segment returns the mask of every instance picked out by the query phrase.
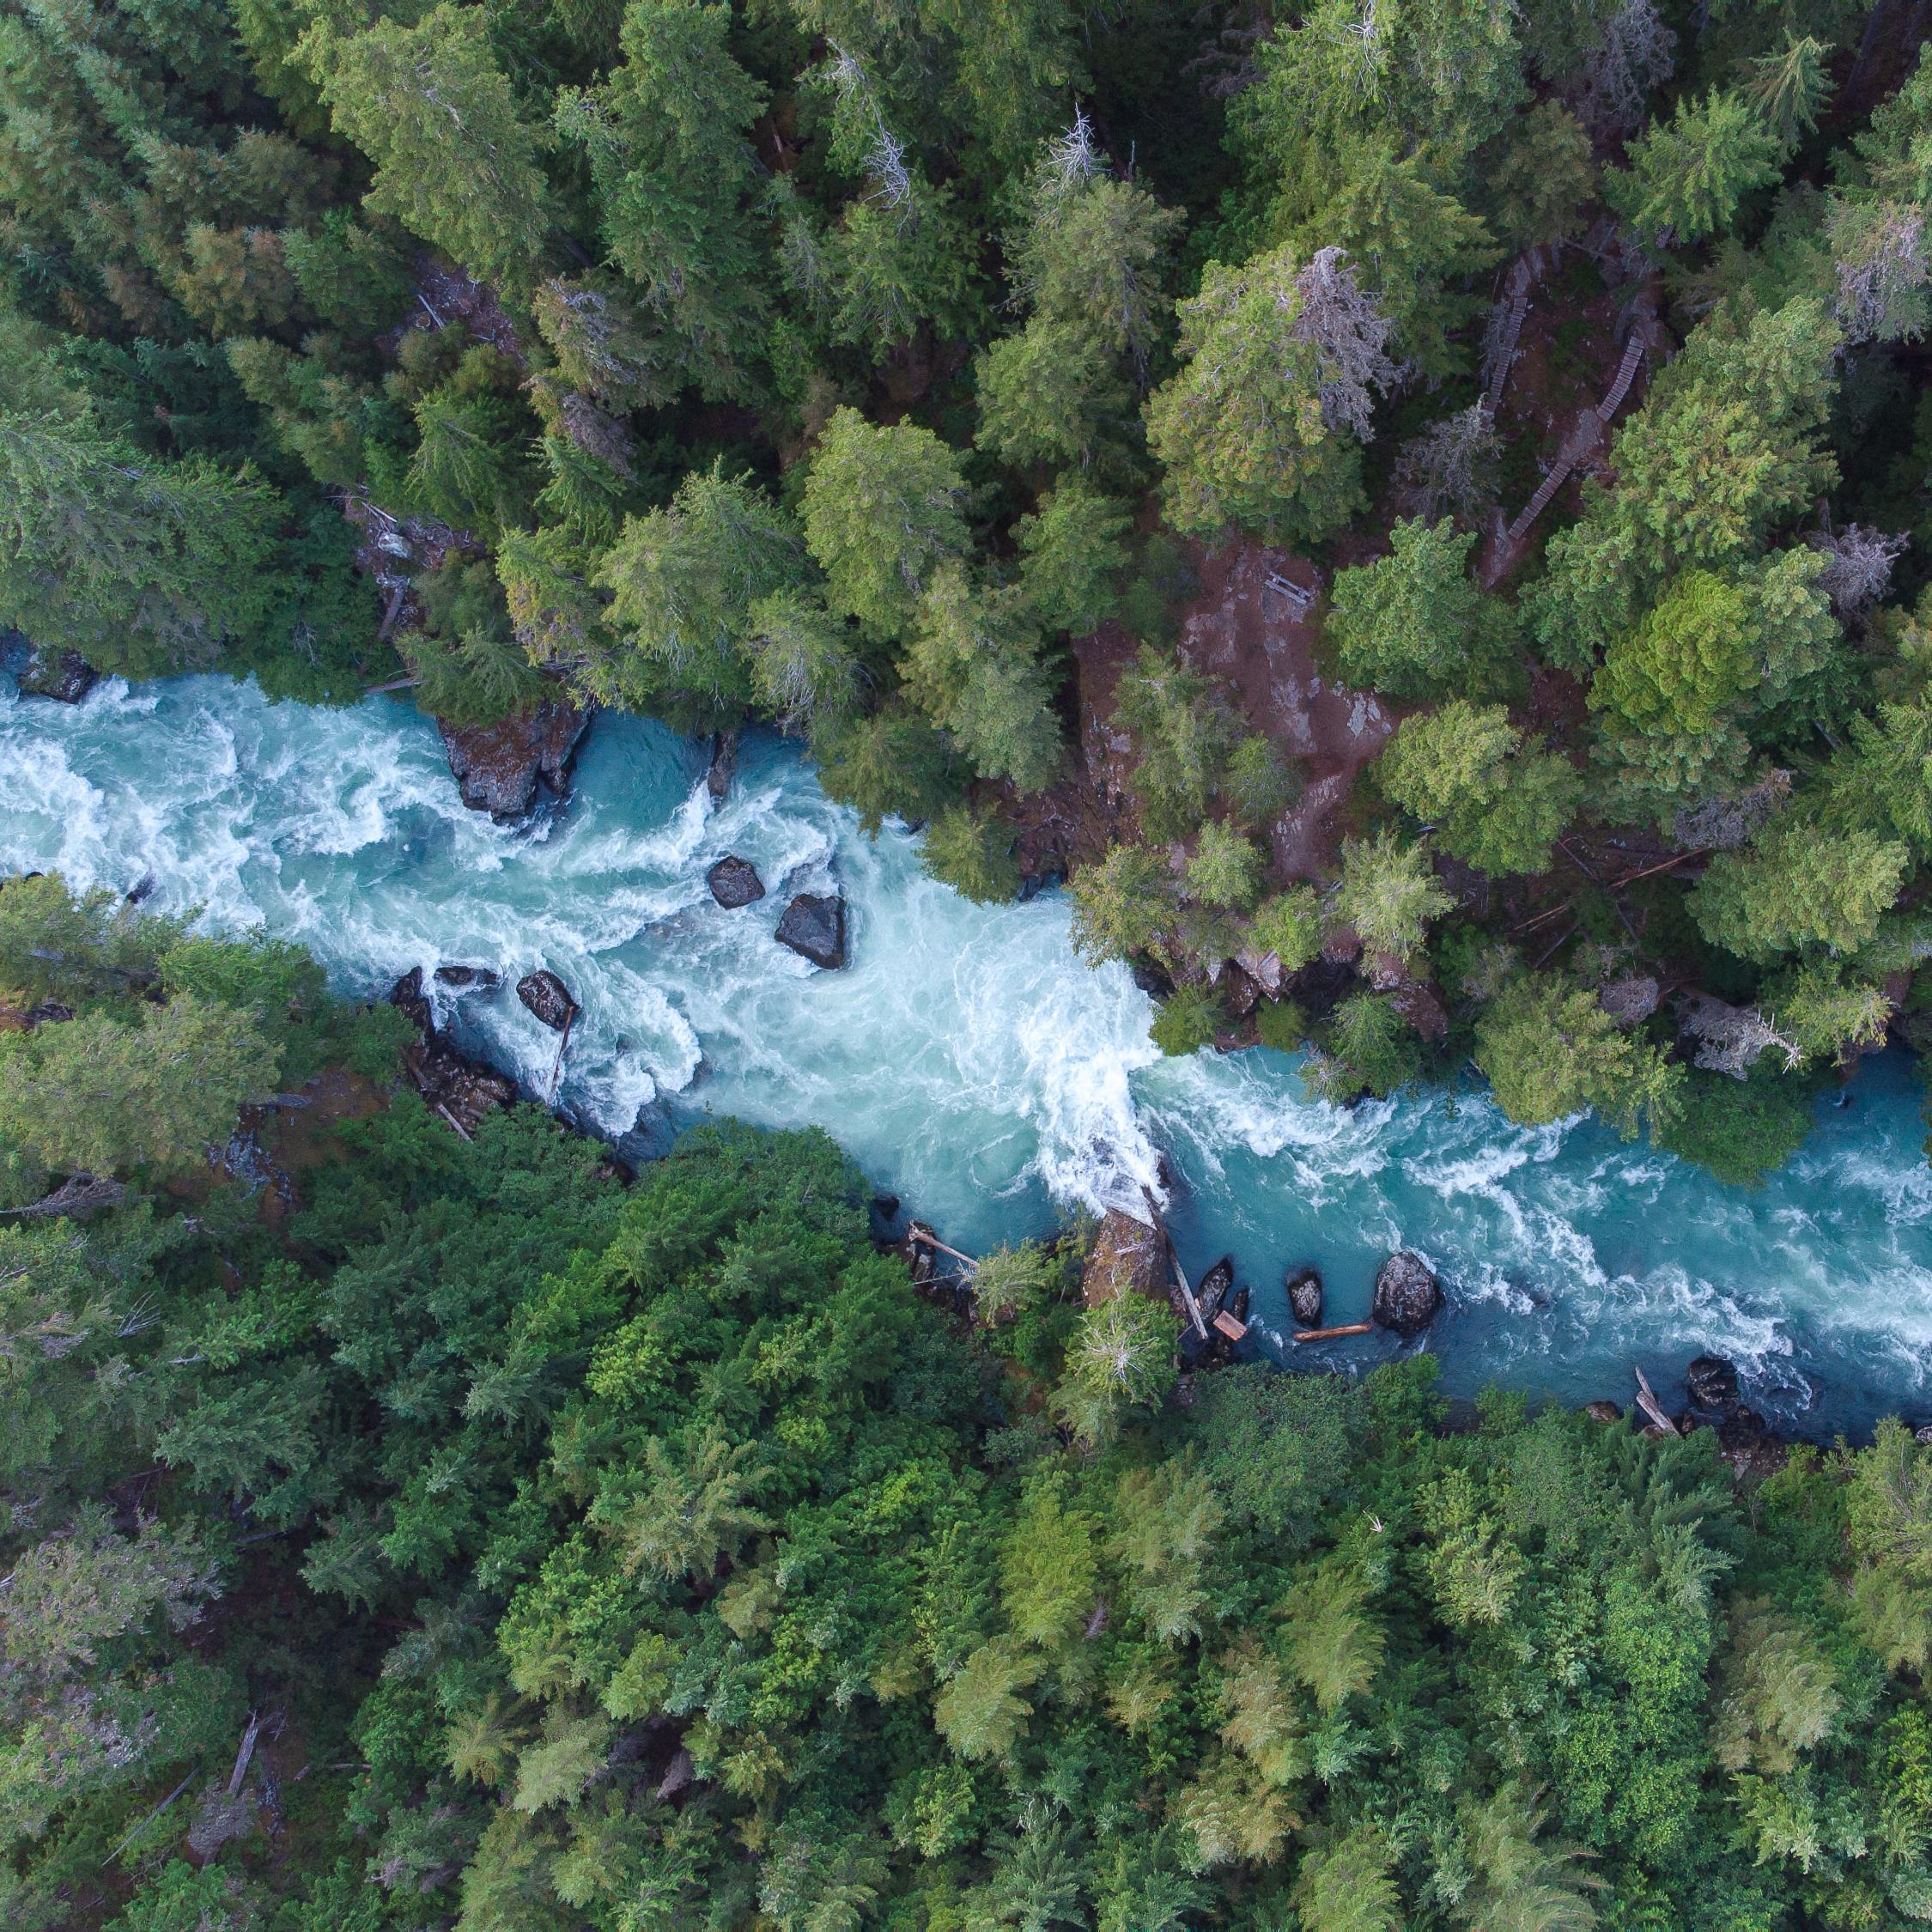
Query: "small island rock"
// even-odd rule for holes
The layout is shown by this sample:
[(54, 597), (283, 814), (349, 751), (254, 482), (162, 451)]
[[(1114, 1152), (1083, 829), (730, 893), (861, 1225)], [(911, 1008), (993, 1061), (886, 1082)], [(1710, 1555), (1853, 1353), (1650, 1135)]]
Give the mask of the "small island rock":
[(1297, 1326), (1305, 1329), (1321, 1327), (1324, 1303), (1323, 1285), (1319, 1270), (1310, 1264), (1288, 1271), (1285, 1282), (1289, 1307)]
[(707, 870), (707, 884), (715, 901), (723, 908), (736, 909), (763, 897), (767, 890), (756, 869), (750, 861), (733, 854), (722, 857)]
[(825, 969), (841, 969), (847, 963), (846, 916), (843, 898), (834, 895), (801, 894), (791, 900), (775, 933), (778, 942)]
[(1692, 1406), (1709, 1412), (1724, 1412), (1735, 1406), (1739, 1399), (1739, 1386), (1736, 1368), (1728, 1359), (1708, 1353), (1693, 1359), (1686, 1371), (1686, 1387)]
[(1437, 1279), (1421, 1258), (1405, 1249), (1390, 1255), (1379, 1271), (1374, 1288), (1370, 1318), (1378, 1325), (1411, 1340), (1426, 1327), (1441, 1306), (1442, 1297)]
[(459, 990), (477, 987), (493, 989), (501, 984), (501, 975), (491, 968), (459, 964), (438, 965), (433, 976), (439, 984)]
[(565, 1030), (580, 1010), (569, 990), (555, 973), (546, 969), (534, 971), (519, 980), (515, 989), (519, 1001), (545, 1026), (560, 1032)]

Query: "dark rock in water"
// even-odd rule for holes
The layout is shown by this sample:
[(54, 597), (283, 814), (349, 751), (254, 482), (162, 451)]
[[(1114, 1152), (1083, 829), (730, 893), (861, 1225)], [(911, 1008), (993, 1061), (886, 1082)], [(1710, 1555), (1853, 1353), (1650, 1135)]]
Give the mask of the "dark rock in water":
[(1028, 873), (1022, 878), (1018, 895), (1018, 902), (1023, 904), (1030, 902), (1042, 891), (1062, 885), (1065, 882), (1064, 874), (1057, 870), (1036, 873)]
[(565, 702), (546, 702), (530, 714), (488, 726), (459, 726), (439, 721), (439, 727), (464, 805), (489, 813), (501, 823), (519, 819), (534, 809), (541, 788), (560, 800), (568, 795), (569, 769), (589, 721), (588, 714)]
[(711, 757), (706, 777), (707, 790), (714, 802), (721, 802), (727, 794), (736, 770), (739, 748), (739, 734), (736, 730), (714, 733)]
[(847, 963), (845, 904), (838, 896), (801, 894), (793, 899), (781, 917), (775, 933), (776, 940), (826, 970), (841, 968)]
[(1138, 958), (1130, 965), (1131, 975), (1137, 987), (1156, 999), (1163, 1001), (1172, 995), (1175, 989), (1173, 981), (1166, 972), (1151, 962)]
[(459, 964), (440, 965), (435, 969), (434, 976), (438, 984), (459, 990), (477, 987), (494, 989), (501, 984), (501, 975), (490, 968)]
[(1204, 1320), (1211, 1321), (1221, 1307), (1233, 1284), (1234, 1267), (1231, 1257), (1224, 1255), (1215, 1263), (1202, 1278), (1196, 1291), (1196, 1299)]
[(125, 902), (131, 906), (137, 906), (145, 902), (156, 889), (157, 882), (152, 872), (145, 874), (125, 894)]
[(518, 1096), (514, 1082), (494, 1068), (463, 1056), (435, 1030), (428, 1001), (423, 993), (421, 969), (413, 969), (391, 990), (390, 1001), (405, 1013), (417, 1030), (419, 1039), (404, 1048), (402, 1057), (409, 1078), (428, 1103), (466, 1135), (473, 1135), (483, 1118), (493, 1110), (514, 1104)]
[(567, 987), (556, 975), (546, 969), (536, 970), (519, 980), (515, 989), (519, 999), (532, 1013), (550, 1030), (562, 1032), (580, 1009)]
[(1236, 1288), (1227, 1304), (1226, 1311), (1244, 1325), (1248, 1322), (1250, 1303), (1250, 1290), (1245, 1284)]
[(1607, 1425), (1619, 1423), (1622, 1419), (1622, 1410), (1616, 1402), (1605, 1399), (1598, 1399), (1585, 1405), (1581, 1413), (1589, 1419)]
[(1304, 1329), (1321, 1327), (1324, 1303), (1323, 1285), (1319, 1270), (1310, 1264), (1289, 1271), (1284, 1279), (1289, 1306), (1297, 1325)]
[(18, 676), (18, 688), (21, 696), (37, 696), (71, 704), (80, 702), (99, 681), (99, 674), (77, 652), (57, 652), (36, 646)]
[(1411, 1340), (1426, 1327), (1441, 1306), (1442, 1296), (1437, 1279), (1419, 1255), (1406, 1250), (1393, 1254), (1383, 1264), (1375, 1282), (1370, 1317), (1376, 1324)]
[(708, 868), (706, 880), (715, 902), (727, 908), (738, 908), (764, 896), (766, 889), (755, 867), (748, 861), (735, 855), (726, 855)]
[(1106, 1212), (1082, 1273), (1082, 1298), (1086, 1308), (1093, 1309), (1123, 1294), (1137, 1294), (1161, 1302), (1168, 1300), (1165, 1245), (1162, 1230), (1116, 1208)]
[(883, 1221), (890, 1221), (897, 1216), (901, 1204), (899, 1196), (890, 1194), (880, 1194), (873, 1196), (871, 1204), (872, 1209)]
[(1725, 1358), (1706, 1354), (1693, 1359), (1686, 1371), (1686, 1388), (1693, 1406), (1713, 1413), (1726, 1411), (1736, 1406), (1740, 1396), (1736, 1368)]

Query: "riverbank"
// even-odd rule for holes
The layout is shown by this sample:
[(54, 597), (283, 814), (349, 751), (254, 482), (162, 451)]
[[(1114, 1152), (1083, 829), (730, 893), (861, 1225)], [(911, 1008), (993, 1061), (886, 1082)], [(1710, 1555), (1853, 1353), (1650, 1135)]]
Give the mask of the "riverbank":
[[(130, 690), (110, 680), (78, 708), (0, 700), (0, 753), (17, 779), (0, 809), (0, 864), (127, 888), (148, 874), (165, 909), (201, 907), (211, 925), (302, 939), (343, 990), (379, 998), (410, 968), (488, 962), (506, 975), (501, 989), (436, 987), (431, 998), (459, 1045), (543, 1093), (558, 1039), (515, 999), (516, 979), (549, 966), (580, 1000), (557, 1095), (577, 1119), (610, 1136), (643, 1127), (652, 1144), (708, 1114), (829, 1128), (867, 1172), (969, 1252), (1042, 1231), (1070, 1207), (1133, 1200), (1170, 1170), (1169, 1222), (1193, 1274), (1230, 1250), (1254, 1291), (1255, 1340), (1291, 1360), (1283, 1272), (1303, 1260), (1322, 1265), (1332, 1320), (1360, 1319), (1385, 1255), (1413, 1246), (1442, 1277), (1449, 1301), (1430, 1333), (1452, 1395), (1497, 1381), (1577, 1405), (1628, 1388), (1636, 1364), (1663, 1391), (1700, 1352), (1737, 1361), (1746, 1400), (1784, 1429), (1864, 1435), (1880, 1414), (1932, 1407), (1932, 1190), (1917, 1090), (1899, 1058), (1866, 1061), (1844, 1109), (1826, 1103), (1798, 1157), (1760, 1190), (1743, 1194), (1584, 1120), (1517, 1129), (1472, 1084), (1340, 1110), (1305, 1101), (1292, 1060), (1267, 1050), (1165, 1061), (1146, 1039), (1151, 1005), (1121, 968), (1091, 971), (1069, 951), (1062, 900), (981, 908), (923, 877), (907, 835), (866, 840), (781, 740), (753, 734), (721, 805), (705, 791), (706, 750), (636, 719), (604, 717), (581, 748), (569, 809), (519, 828), (464, 809), (432, 726), (392, 699), (335, 712), (267, 705), (249, 686), (208, 677)], [(851, 964), (823, 974), (773, 940), (790, 895), (829, 886), (846, 896)], [(727, 852), (755, 863), (767, 897), (727, 912), (704, 875)], [(1319, 1355), (1364, 1366), (1401, 1346), (1370, 1336)]]

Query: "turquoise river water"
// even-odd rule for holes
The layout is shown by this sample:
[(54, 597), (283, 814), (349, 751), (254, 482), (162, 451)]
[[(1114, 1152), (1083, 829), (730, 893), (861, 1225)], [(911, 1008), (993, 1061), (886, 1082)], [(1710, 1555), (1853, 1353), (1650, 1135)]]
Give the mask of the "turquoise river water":
[[(379, 697), (343, 712), (267, 704), (252, 686), (204, 677), (134, 688), (110, 680), (76, 708), (0, 691), (0, 872), (42, 868), (125, 890), (151, 875), (156, 906), (304, 940), (345, 991), (377, 995), (409, 966), (456, 963), (556, 969), (583, 1002), (561, 1097), (584, 1121), (612, 1135), (715, 1113), (830, 1130), (875, 1180), (969, 1249), (1042, 1230), (1062, 1206), (1136, 1198), (1168, 1159), (1176, 1239), (1194, 1272), (1226, 1249), (1255, 1289), (1255, 1338), (1297, 1366), (1364, 1366), (1396, 1346), (1385, 1338), (1301, 1349), (1285, 1342), (1284, 1266), (1311, 1259), (1325, 1271), (1331, 1321), (1360, 1318), (1381, 1257), (1407, 1244), (1437, 1267), (1450, 1303), (1429, 1335), (1452, 1394), (1497, 1381), (1576, 1401), (1606, 1394), (1627, 1402), (1638, 1364), (1669, 1400), (1690, 1357), (1713, 1349), (1738, 1361), (1747, 1401), (1806, 1433), (1862, 1432), (1879, 1414), (1932, 1415), (1932, 1173), (1922, 1153), (1921, 1091), (1897, 1055), (1867, 1064), (1844, 1106), (1826, 1102), (1799, 1157), (1758, 1191), (1734, 1190), (1585, 1119), (1531, 1130), (1511, 1126), (1474, 1085), (1339, 1110), (1303, 1099), (1292, 1060), (1265, 1051), (1163, 1061), (1146, 1038), (1149, 1004), (1122, 969), (1091, 971), (1072, 953), (1063, 901), (980, 908), (921, 876), (908, 834), (866, 840), (787, 744), (754, 738), (729, 798), (711, 806), (697, 748), (647, 722), (606, 716), (587, 738), (568, 810), (511, 829), (461, 807), (434, 729), (404, 702)], [(450, 1000), (444, 1012), (466, 1042), (534, 1085), (547, 1078), (555, 1042), (506, 990)], [(772, 940), (787, 896), (835, 882), (850, 905), (852, 965), (823, 974)], [(735, 913), (711, 902), (704, 869), (727, 851), (756, 863), (769, 896)]]

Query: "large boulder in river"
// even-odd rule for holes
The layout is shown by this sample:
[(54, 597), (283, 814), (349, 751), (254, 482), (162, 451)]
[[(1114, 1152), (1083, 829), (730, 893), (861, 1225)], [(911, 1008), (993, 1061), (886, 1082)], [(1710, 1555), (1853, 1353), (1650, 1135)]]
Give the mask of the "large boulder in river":
[(434, 977), (438, 984), (459, 991), (475, 989), (492, 990), (501, 985), (501, 975), (491, 968), (463, 964), (444, 964), (435, 968)]
[(1285, 1291), (1291, 1311), (1297, 1326), (1304, 1330), (1321, 1326), (1324, 1303), (1323, 1284), (1319, 1270), (1311, 1264), (1289, 1270), (1285, 1279)]
[(1081, 1278), (1084, 1305), (1091, 1309), (1123, 1294), (1136, 1294), (1164, 1302), (1168, 1297), (1165, 1241), (1160, 1229), (1117, 1209), (1109, 1209), (1103, 1219)]
[(546, 969), (530, 973), (518, 981), (516, 990), (519, 999), (534, 1016), (552, 1030), (563, 1031), (580, 1010), (567, 987), (555, 973)]
[(1405, 1249), (1391, 1255), (1383, 1264), (1375, 1283), (1370, 1313), (1375, 1323), (1411, 1340), (1426, 1327), (1441, 1306), (1442, 1295), (1437, 1278), (1419, 1255)]
[(21, 696), (39, 696), (73, 705), (85, 697), (99, 680), (99, 673), (77, 653), (36, 647), (19, 673), (18, 688)]
[(540, 788), (559, 800), (568, 795), (569, 769), (589, 720), (587, 714), (565, 702), (545, 702), (532, 713), (483, 727), (438, 724), (464, 805), (505, 823), (526, 817), (537, 804)]
[(1739, 1380), (1735, 1364), (1721, 1356), (1707, 1354), (1696, 1358), (1686, 1370), (1686, 1388), (1692, 1407), (1719, 1414), (1735, 1407), (1739, 1400)]
[(708, 885), (715, 901), (722, 907), (736, 909), (764, 897), (766, 890), (753, 864), (738, 855), (726, 855), (710, 866), (706, 875)]
[(835, 895), (801, 894), (793, 899), (781, 917), (775, 932), (777, 941), (827, 970), (842, 968), (847, 963), (846, 913), (843, 898)]

